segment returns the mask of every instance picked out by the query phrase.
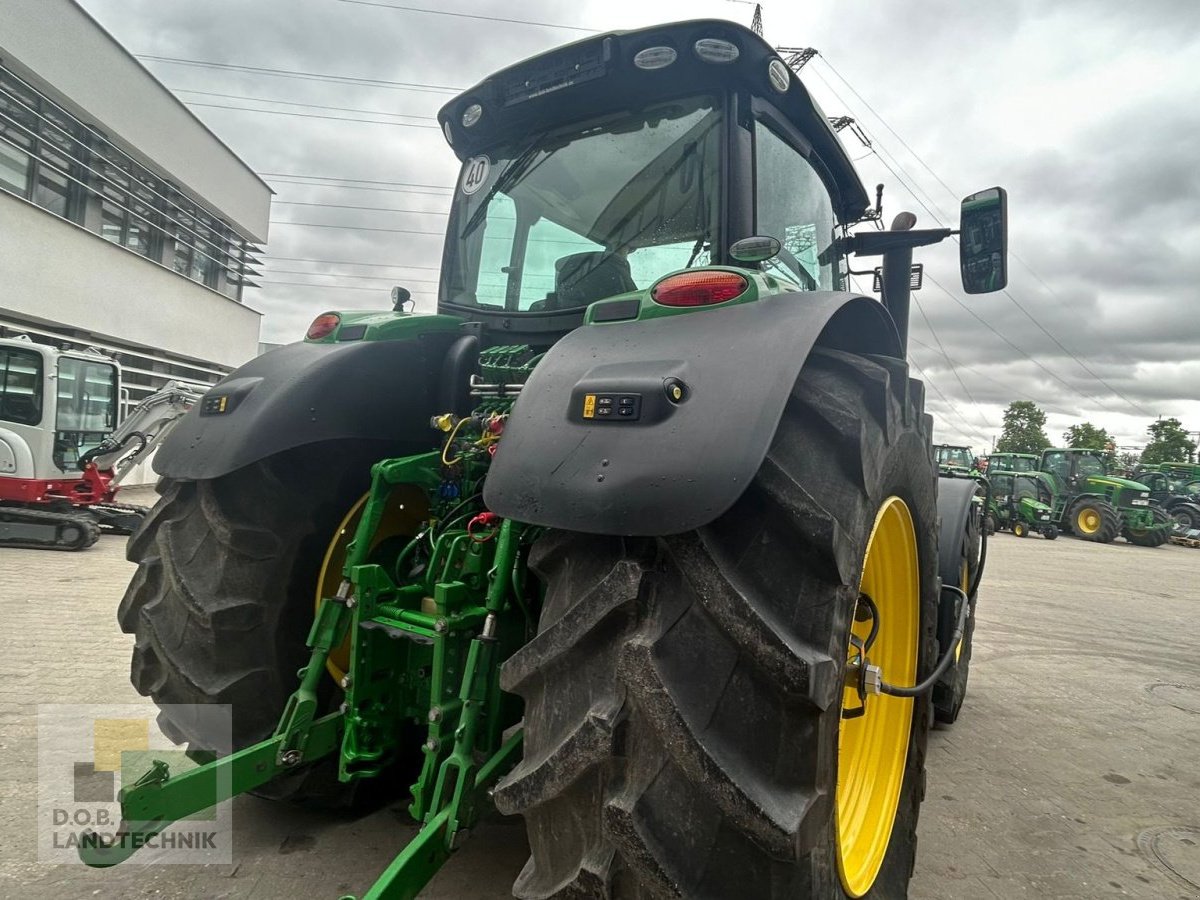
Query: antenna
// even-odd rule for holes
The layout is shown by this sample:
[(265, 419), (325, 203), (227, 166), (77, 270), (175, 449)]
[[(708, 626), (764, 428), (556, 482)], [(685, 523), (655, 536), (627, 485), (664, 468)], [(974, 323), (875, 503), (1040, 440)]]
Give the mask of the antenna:
[(762, 7), (760, 3), (756, 3), (753, 14), (751, 25), (751, 30), (757, 35), (761, 37), (763, 34)]

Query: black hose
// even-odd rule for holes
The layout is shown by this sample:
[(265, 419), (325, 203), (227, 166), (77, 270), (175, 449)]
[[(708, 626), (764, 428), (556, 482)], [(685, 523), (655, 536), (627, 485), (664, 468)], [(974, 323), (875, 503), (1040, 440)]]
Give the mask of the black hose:
[(932, 673), (923, 681), (912, 687), (901, 687), (892, 685), (886, 682), (881, 682), (880, 689), (882, 693), (900, 697), (917, 697), (932, 689), (948, 668), (961, 641), (965, 630), (966, 622), (970, 612), (969, 596), (959, 588), (943, 584), (943, 590), (949, 590), (961, 596), (962, 604), (950, 644)]

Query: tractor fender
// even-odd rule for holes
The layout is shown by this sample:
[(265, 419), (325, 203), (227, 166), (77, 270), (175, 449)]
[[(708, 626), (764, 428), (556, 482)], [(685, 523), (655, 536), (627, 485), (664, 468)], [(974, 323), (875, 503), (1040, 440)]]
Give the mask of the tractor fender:
[[(682, 533), (708, 524), (729, 509), (750, 484), (763, 461), (797, 377), (814, 346), (902, 358), (895, 325), (879, 302), (847, 293), (807, 292), (772, 295), (751, 303), (636, 321), (581, 326), (554, 345), (533, 371), (511, 413), (484, 487), (485, 504), (500, 515), (533, 524), (600, 534), (654, 536)], [(622, 399), (636, 411), (627, 416), (620, 413)]]
[(31, 479), (36, 475), (34, 462), (31, 450), (26, 440), (20, 435), (9, 429), (0, 427), (0, 476)]
[(938, 568), (942, 582), (958, 587), (960, 580), (960, 569), (965, 549), (964, 544), (968, 521), (979, 484), (972, 478), (938, 477), (937, 505), (939, 521)]
[[(937, 507), (939, 524), (938, 571), (942, 584), (961, 587), (961, 564), (969, 548), (965, 546), (969, 516), (974, 515), (973, 504), (979, 484), (973, 478), (938, 477)], [(937, 628), (939, 647), (945, 648), (951, 643), (958, 617), (959, 597), (949, 592), (940, 592)], [(1020, 521), (1015, 515), (1010, 524)]]
[(280, 452), (309, 444), (338, 441), (380, 442), (380, 456), (428, 448), (429, 420), (437, 411), (438, 376), (449, 345), (461, 333), (455, 330), (431, 330), (400, 340), (289, 344), (252, 359), (213, 387), (175, 426), (154, 457), (153, 468), (162, 476), (188, 480), (213, 479)]

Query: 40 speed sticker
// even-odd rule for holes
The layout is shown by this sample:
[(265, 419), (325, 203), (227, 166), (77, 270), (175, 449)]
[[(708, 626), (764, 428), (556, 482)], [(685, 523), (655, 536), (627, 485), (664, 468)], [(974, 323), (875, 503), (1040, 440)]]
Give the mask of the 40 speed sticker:
[(460, 187), (463, 194), (468, 195), (474, 194), (487, 181), (490, 171), (490, 160), (485, 156), (478, 156), (468, 160), (464, 168)]

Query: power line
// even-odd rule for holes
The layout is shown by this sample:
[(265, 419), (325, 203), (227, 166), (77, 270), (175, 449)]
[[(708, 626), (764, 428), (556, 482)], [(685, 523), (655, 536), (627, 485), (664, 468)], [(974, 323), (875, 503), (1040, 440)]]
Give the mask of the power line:
[(412, 283), (425, 284), (440, 284), (440, 279), (416, 279), (399, 276), (394, 277), (362, 275), (340, 273), (314, 272), (297, 270), (271, 269), (266, 273), (272, 275), (277, 274), (328, 277), (387, 281), (394, 284), (401, 280), (406, 284)]
[[(452, 187), (440, 185), (434, 185), (422, 183), (411, 183), (395, 181), (386, 181), (344, 178), (329, 176), (308, 175), (285, 173), (271, 173), (259, 172), (259, 176), (265, 178), (281, 178), (348, 182), (360, 184), (391, 186), (402, 186), (447, 191), (453, 191)], [(316, 185), (321, 186), (337, 187), (340, 185)]]
[(312, 113), (305, 113), (281, 110), (258, 109), (250, 107), (189, 101), (184, 100), (185, 104), (190, 107), (213, 108), (246, 111), (263, 114), (270, 114), (313, 119), (320, 119), (390, 126), (439, 130), (438, 126), (404, 122), (392, 122), (350, 117), (334, 116)]
[(435, 15), (503, 23), (518, 24), (553, 28), (594, 34), (601, 33), (597, 30), (577, 26), (528, 20), (524, 20), (448, 11), (383, 3), (372, 0), (340, 0), (340, 2)]
[(952, 300), (961, 308), (978, 321), (988, 330), (1009, 346), (1052, 378), (1074, 393), (1110, 412), (1113, 412), (1100, 401), (1072, 385), (1015, 344), (938, 282), (933, 276), (926, 272), (925, 277)]
[(348, 76), (325, 73), (242, 65), (175, 57), (140, 54), (134, 56), (141, 60), (185, 66), (243, 72), (252, 74), (332, 82), (359, 86), (435, 93), (452, 94), (460, 92), (464, 88), (458, 87), (370, 78), (359, 76)]
[(447, 195), (443, 193), (434, 193), (412, 188), (397, 188), (375, 187), (360, 185), (346, 185), (289, 181), (279, 181), (272, 179), (272, 183), (277, 187), (290, 186), (312, 188), (328, 188), (340, 190), (349, 190), (406, 194), (419, 197), (426, 196), (441, 199), (446, 199)]
[[(1048, 410), (1057, 414), (1074, 417), (1074, 413), (1054, 404), (1048, 403), (1034, 397), (1015, 387), (996, 378), (993, 374), (985, 372), (959, 361), (954, 361), (958, 368), (974, 373), (984, 379), (988, 380), (1022, 398), (1034, 402)], [(910, 335), (910, 341), (930, 352), (944, 356), (939, 350)]]
[[(1111, 385), (1089, 366), (1073, 351), (1068, 348), (1054, 335), (1023, 305), (1005, 288), (1000, 293), (1007, 299), (1057, 347), (1109, 391), (1141, 414), (1148, 416), (1152, 415)], [(880, 122), (937, 181), (953, 197), (954, 193), (931, 168), (829, 62), (825, 57), (821, 55), (821, 62), (833, 72)], [(880, 155), (879, 160), (909, 192), (913, 197), (938, 224), (943, 224), (947, 217), (927, 193), (923, 192), (929, 201), (929, 205), (922, 201), (913, 188), (908, 186)], [(898, 168), (906, 173), (915, 185), (916, 181), (903, 167), (897, 158), (889, 153)], [(817, 74), (839, 101), (844, 103), (831, 86), (818, 72)], [(1096, 398), (1089, 398), (1109, 412), (1114, 412)], [(959, 239), (955, 236), (951, 236), (957, 245)], [(1022, 265), (1029, 269), (1028, 265), (1022, 261)], [(930, 204), (938, 213), (931, 211)], [(879, 143), (876, 139), (873, 144)]]
[(376, 268), (401, 268), (440, 271), (441, 267), (437, 266), (398, 264), (389, 264), (358, 262), (347, 260), (329, 260), (310, 258), (300, 258), (276, 256), (265, 256), (264, 260), (296, 262), (307, 262), (334, 265), (351, 265)]
[[(909, 365), (916, 369), (922, 381), (930, 386), (937, 396), (942, 398), (942, 401), (953, 415), (966, 427), (966, 434), (975, 434), (984, 438), (984, 443), (988, 443), (991, 438), (985, 432), (981, 431), (978, 425), (974, 425), (960, 411), (957, 404), (950, 402), (948, 398), (929, 375), (910, 354), (907, 361)], [(850, 280), (851, 285), (859, 294), (866, 295), (856, 279), (852, 274)], [(947, 362), (950, 362), (950, 367), (955, 367), (946, 353), (942, 353)], [(924, 343), (910, 338), (913, 342), (929, 349)], [(930, 334), (934, 334), (934, 329), (930, 326)], [(966, 385), (962, 385), (962, 390), (966, 390)], [(977, 413), (979, 408), (978, 404), (976, 404)], [(961, 377), (958, 384), (962, 384)], [(925, 324), (929, 324), (927, 318)], [(971, 402), (974, 403), (973, 396)], [(967, 395), (970, 396), (970, 391)]]
[[(261, 283), (266, 286), (275, 285), (281, 285), (319, 288), (326, 291), (339, 290), (367, 291), (384, 295), (387, 289), (383, 287), (362, 287), (316, 283), (285, 281), (265, 281)], [(434, 292), (426, 290), (418, 290), (411, 293), (430, 297), (435, 296)]]
[(379, 110), (341, 107), (299, 102), (252, 96), (230, 94), (184, 88), (171, 88), (172, 92), (194, 94), (219, 98), (259, 102), (326, 110), (399, 117), (435, 121), (437, 117), (424, 115), (399, 113)]
[(967, 429), (965, 433), (983, 437), (986, 443), (990, 438), (978, 426), (971, 423), (965, 418), (954, 403), (950, 401), (931, 378), (911, 356), (906, 361), (916, 369), (923, 383), (927, 384), (941, 399), (951, 413), (955, 415)]
[(958, 370), (946, 351), (942, 342), (925, 312), (919, 300), (914, 293), (912, 297), (920, 315), (944, 358), (949, 365), (954, 376), (978, 415), (982, 418), (983, 414), (977, 402), (967, 387)]
[(423, 235), (444, 236), (444, 231), (416, 230), (373, 227), (336, 224), (288, 221), (271, 219), (269, 223), (273, 225), (287, 225), (305, 227), (315, 227), (337, 229)]
[(336, 204), (321, 203), (315, 202), (283, 201), (275, 200), (272, 205), (291, 205), (341, 209), (394, 212), (420, 214), (427, 215), (448, 216), (449, 212), (441, 211), (418, 210), (402, 208)]

